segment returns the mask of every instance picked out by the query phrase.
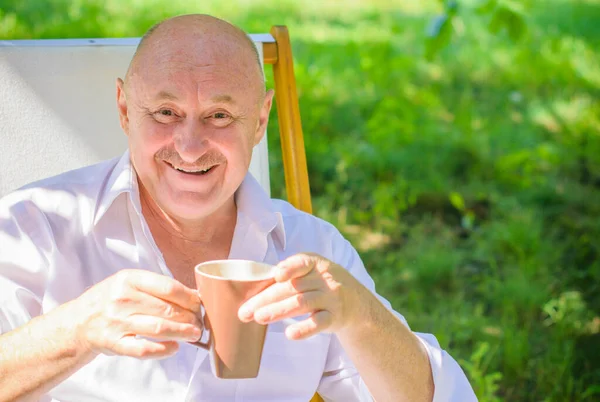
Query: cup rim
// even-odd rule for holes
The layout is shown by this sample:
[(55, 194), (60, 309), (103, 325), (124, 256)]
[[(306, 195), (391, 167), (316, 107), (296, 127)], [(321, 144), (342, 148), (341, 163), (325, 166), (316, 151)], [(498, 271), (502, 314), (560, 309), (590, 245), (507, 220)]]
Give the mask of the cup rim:
[[(274, 279), (275, 273), (275, 265), (270, 264), (251, 260), (243, 259), (222, 259), (218, 260), (212, 260), (206, 261), (196, 265), (194, 268), (195, 273), (209, 278), (214, 279), (225, 281), (230, 281), (232, 280), (240, 282), (255, 282), (267, 280)], [(213, 275), (200, 271), (200, 267), (207, 265), (220, 264), (238, 263), (240, 262), (249, 263), (261, 265), (269, 267), (270, 271), (268, 275), (265, 275), (258, 278), (248, 279), (237, 279), (227, 278), (220, 276)]]

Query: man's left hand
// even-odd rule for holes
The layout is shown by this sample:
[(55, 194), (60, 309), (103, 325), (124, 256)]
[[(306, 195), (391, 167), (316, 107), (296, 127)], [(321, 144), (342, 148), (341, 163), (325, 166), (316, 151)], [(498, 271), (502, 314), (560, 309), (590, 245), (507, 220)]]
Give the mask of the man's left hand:
[(276, 268), (275, 283), (243, 304), (239, 311), (239, 318), (244, 322), (255, 321), (261, 324), (267, 324), (284, 319), (310, 314), (307, 319), (288, 326), (286, 330), (287, 337), (294, 340), (303, 339), (323, 331), (335, 333), (359, 321), (361, 313), (361, 296), (366, 290), (346, 269), (318, 255), (307, 253), (294, 255), (278, 264)]

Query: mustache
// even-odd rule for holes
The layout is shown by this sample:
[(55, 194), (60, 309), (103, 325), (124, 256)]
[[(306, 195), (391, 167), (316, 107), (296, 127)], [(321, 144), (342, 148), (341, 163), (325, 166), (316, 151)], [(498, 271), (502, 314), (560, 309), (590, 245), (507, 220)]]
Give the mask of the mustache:
[(218, 164), (222, 164), (226, 162), (225, 157), (221, 153), (214, 151), (209, 151), (200, 156), (194, 163), (185, 162), (174, 149), (166, 148), (162, 148), (155, 156), (156, 159), (165, 161), (173, 166), (184, 167), (192, 167), (207, 168)]

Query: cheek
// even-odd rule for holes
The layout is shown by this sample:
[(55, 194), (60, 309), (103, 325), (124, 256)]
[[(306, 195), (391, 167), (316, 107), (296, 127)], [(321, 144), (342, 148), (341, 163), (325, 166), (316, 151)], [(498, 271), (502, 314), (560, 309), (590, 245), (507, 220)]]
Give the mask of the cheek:
[(161, 149), (168, 145), (172, 136), (170, 127), (165, 125), (159, 124), (155, 122), (143, 121), (137, 124), (130, 134), (130, 146), (133, 148), (132, 151), (145, 158), (152, 157)]
[(169, 143), (170, 133), (166, 130), (155, 123), (142, 123), (131, 127), (129, 138), (129, 147), (134, 166), (139, 177), (147, 188), (152, 188), (157, 176), (160, 175), (160, 167), (156, 162), (155, 156), (160, 150), (165, 148)]
[(245, 131), (238, 128), (229, 130), (229, 129), (215, 131), (208, 133), (207, 138), (209, 142), (222, 152), (226, 156), (236, 157), (239, 159), (241, 155), (245, 155), (252, 152), (253, 140)]
[(237, 161), (237, 164), (241, 167), (247, 167), (249, 164), (252, 156), (253, 144), (253, 139), (248, 137), (247, 135), (240, 135), (228, 142), (224, 148), (228, 149), (229, 154), (228, 159)]

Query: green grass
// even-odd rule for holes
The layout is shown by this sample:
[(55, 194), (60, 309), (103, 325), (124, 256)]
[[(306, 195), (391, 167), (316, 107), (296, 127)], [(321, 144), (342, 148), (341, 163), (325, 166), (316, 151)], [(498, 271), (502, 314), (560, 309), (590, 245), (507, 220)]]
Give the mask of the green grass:
[[(431, 60), (425, 60), (426, 30), (432, 18), (442, 10), (440, 2), (358, 1), (280, 1), (206, 1), (202, 2), (133, 0), (121, 1), (1, 0), (0, 5), (0, 38), (101, 37), (138, 36), (159, 19), (180, 13), (203, 12), (223, 17), (252, 32), (266, 32), (272, 24), (287, 24), (292, 38), (315, 213), (335, 223), (355, 243), (380, 290), (419, 332), (433, 332), (465, 369), (481, 401), (591, 401), (600, 398), (600, 137), (600, 0), (549, 0), (529, 3), (523, 15), (526, 29), (519, 42), (512, 41), (506, 29), (492, 35), (488, 29), (491, 15), (477, 15), (466, 0), (454, 20), (451, 41)], [(274, 195), (283, 197), (276, 114), (269, 125)]]

